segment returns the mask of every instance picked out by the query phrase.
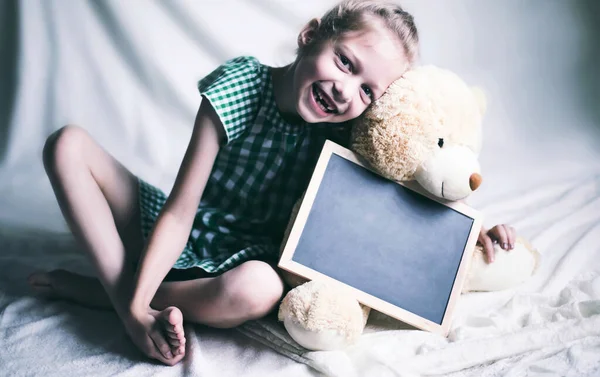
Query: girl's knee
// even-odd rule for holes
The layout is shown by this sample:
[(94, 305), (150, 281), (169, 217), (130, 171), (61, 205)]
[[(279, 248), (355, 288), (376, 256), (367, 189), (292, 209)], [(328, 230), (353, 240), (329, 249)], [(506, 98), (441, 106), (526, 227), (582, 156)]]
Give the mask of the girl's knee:
[(58, 166), (64, 165), (66, 163), (77, 160), (81, 151), (81, 146), (87, 135), (86, 131), (77, 126), (67, 125), (52, 133), (46, 140), (43, 150), (43, 160), (44, 166), (47, 172), (54, 172)]
[(236, 273), (233, 279), (229, 282), (228, 293), (238, 302), (243, 304), (244, 310), (252, 320), (262, 317), (267, 314), (280, 302), (284, 289), (284, 284), (277, 272), (267, 263), (259, 261), (248, 261), (236, 268)]

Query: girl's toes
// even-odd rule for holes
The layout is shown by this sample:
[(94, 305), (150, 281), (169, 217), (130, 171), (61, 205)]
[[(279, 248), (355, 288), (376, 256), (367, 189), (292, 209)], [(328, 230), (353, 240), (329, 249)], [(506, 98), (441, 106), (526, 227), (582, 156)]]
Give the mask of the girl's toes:
[(182, 339), (170, 339), (169, 342), (171, 344), (172, 348), (184, 346), (186, 342), (186, 339), (184, 338)]
[(179, 327), (182, 331), (183, 320), (183, 316), (181, 312), (178, 308), (174, 307), (169, 307), (162, 312), (163, 316), (163, 317), (167, 323), (171, 325), (176, 331), (177, 331)]
[(45, 297), (50, 298), (58, 297), (58, 293), (53, 285), (51, 275), (45, 272), (37, 272), (30, 275), (27, 280), (31, 287), (35, 292), (35, 293)]
[(169, 343), (174, 352), (185, 344), (185, 337), (183, 327), (183, 316), (181, 312), (178, 308), (174, 307), (170, 307), (162, 311), (160, 315), (163, 321), (164, 325), (165, 332)]
[(27, 280), (29, 284), (35, 287), (40, 286), (51, 286), (51, 278), (49, 274), (45, 272), (35, 272), (30, 275)]

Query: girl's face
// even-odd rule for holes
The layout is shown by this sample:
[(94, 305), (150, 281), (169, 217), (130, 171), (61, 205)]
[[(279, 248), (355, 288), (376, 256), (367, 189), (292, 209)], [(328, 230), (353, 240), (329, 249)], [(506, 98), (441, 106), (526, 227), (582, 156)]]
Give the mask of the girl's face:
[[(390, 84), (401, 76), (407, 68), (408, 64), (400, 44), (396, 37), (382, 27), (349, 33), (335, 41), (325, 42), (314, 51), (298, 60), (293, 82), (293, 95), (297, 114), (308, 123), (338, 123), (356, 118), (376, 99), (380, 97)], [(299, 44), (310, 43), (310, 31), (310, 23), (300, 35)]]

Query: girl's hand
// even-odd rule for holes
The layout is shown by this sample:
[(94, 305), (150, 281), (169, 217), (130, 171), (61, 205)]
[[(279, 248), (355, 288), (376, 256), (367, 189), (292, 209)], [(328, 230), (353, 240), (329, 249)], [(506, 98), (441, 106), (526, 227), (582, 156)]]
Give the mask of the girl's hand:
[[(185, 355), (184, 346), (173, 346), (169, 344), (166, 335), (168, 323), (162, 316), (165, 311), (161, 312), (148, 308), (146, 312), (138, 313), (133, 313), (123, 320), (127, 332), (134, 344), (147, 356), (160, 361), (163, 363), (171, 366), (177, 364)], [(180, 332), (183, 333), (182, 327)], [(174, 340), (170, 339), (171, 343)]]
[(484, 252), (487, 256), (488, 263), (492, 263), (494, 260), (494, 243), (498, 243), (501, 248), (508, 251), (513, 249), (516, 237), (516, 233), (514, 228), (506, 224), (499, 224), (488, 230), (482, 227), (477, 243), (483, 247)]

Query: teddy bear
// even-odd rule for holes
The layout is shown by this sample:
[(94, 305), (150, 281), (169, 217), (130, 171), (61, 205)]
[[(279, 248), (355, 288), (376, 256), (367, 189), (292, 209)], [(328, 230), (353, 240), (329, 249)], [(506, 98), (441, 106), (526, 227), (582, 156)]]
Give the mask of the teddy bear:
[[(352, 124), (350, 148), (359, 155), (377, 172), (390, 180), (404, 182), (415, 181), (430, 194), (447, 201), (463, 200), (481, 185), (482, 179), (478, 158), (481, 147), (482, 119), (486, 109), (486, 101), (482, 90), (468, 86), (456, 73), (430, 65), (413, 68), (396, 81)], [(286, 294), (279, 307), (278, 318), (295, 341), (309, 350), (329, 350), (340, 349), (354, 343), (362, 333), (371, 311), (348, 293), (320, 281), (308, 281), (282, 270), (285, 281), (293, 288)], [(487, 264), (481, 246), (476, 247), (470, 260), (467, 277), (462, 292), (504, 290), (520, 284), (533, 274), (539, 262), (539, 253), (520, 237), (514, 249), (508, 252), (495, 245), (495, 263)], [(283, 249), (301, 202), (302, 197), (295, 206), (284, 236)]]

